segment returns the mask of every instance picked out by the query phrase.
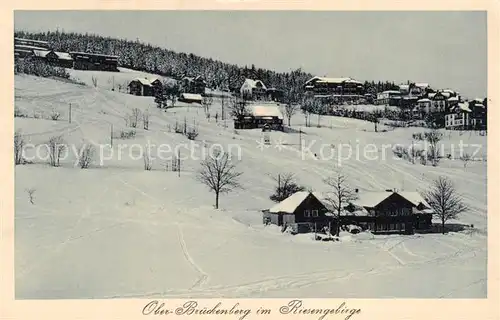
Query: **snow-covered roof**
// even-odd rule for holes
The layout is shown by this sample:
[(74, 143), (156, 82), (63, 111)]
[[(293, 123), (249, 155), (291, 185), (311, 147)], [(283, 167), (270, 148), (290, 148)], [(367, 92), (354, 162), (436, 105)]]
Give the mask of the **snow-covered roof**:
[(402, 196), (408, 200), (416, 206), (419, 206), (417, 205), (421, 204), (427, 208), (432, 208), (422, 196), (420, 193), (412, 191), (398, 191), (397, 193)]
[(455, 93), (455, 91), (450, 89), (444, 89), (443, 92), (447, 92), (453, 94)]
[(429, 87), (429, 84), (427, 83), (415, 83), (415, 86), (421, 88), (425, 88)]
[(367, 192), (361, 192), (356, 195), (359, 197), (355, 200), (350, 202), (353, 204), (357, 206), (366, 207), (374, 207), (391, 195), (394, 193), (385, 191), (381, 192), (373, 192), (369, 191)]
[(457, 109), (456, 108), (460, 109), (461, 111), (468, 112), (472, 112), (472, 110), (470, 110), (468, 103), (459, 103), (450, 111), (455, 112), (456, 112)]
[(269, 211), (271, 213), (285, 213), (292, 214), (303, 201), (311, 194), (324, 204), (325, 204), (325, 200), (324, 196), (320, 193), (316, 192), (300, 191), (293, 194), (287, 198), (270, 208)]
[(409, 89), (409, 85), (405, 84), (403, 84), (398, 86), (400, 87), (398, 88), (403, 89)]
[(278, 119), (282, 119), (284, 118), (282, 113), (277, 105), (251, 105), (247, 106), (247, 108), (248, 112), (255, 117), (277, 117)]
[(186, 93), (182, 93), (181, 95), (184, 99), (195, 100), (199, 100), (201, 101), (203, 99), (201, 95), (200, 94)]
[(142, 78), (138, 77), (131, 81), (132, 82), (137, 81), (143, 85), (150, 86), (151, 86), (151, 82), (150, 80), (146, 78)]
[(59, 59), (64, 60), (73, 60), (70, 54), (65, 52), (55, 52), (55, 53), (58, 57)]
[(143, 85), (150, 86), (156, 81), (161, 79), (154, 77), (150, 79), (146, 78), (139, 77), (134, 79), (131, 82), (137, 81), (141, 83)]
[(287, 198), (275, 205), (269, 209), (269, 212), (274, 213), (287, 213), (292, 214), (302, 202), (306, 199), (309, 194), (309, 192), (305, 191), (300, 191), (293, 194)]
[(37, 40), (24, 38), (15, 37), (14, 39), (18, 41), (23, 41), (37, 43), (44, 44), (48, 44), (48, 41)]
[(392, 93), (396, 94), (400, 94), (400, 91), (394, 90), (388, 90), (381, 92), (384, 93), (390, 93), (388, 94)]
[(424, 99), (420, 99), (416, 102), (418, 103), (423, 102), (430, 102), (432, 101), (426, 98), (422, 98)]
[(37, 57), (44, 58), (52, 51), (48, 50), (33, 50), (33, 54)]
[(251, 88), (253, 88), (257, 87), (257, 84), (260, 83), (262, 87), (262, 88), (266, 89), (266, 87), (264, 83), (260, 80), (248, 79), (249, 78), (245, 79), (244, 83), (248, 84)]
[(436, 93), (429, 93), (428, 96), (430, 98), (432, 98), (436, 96)]
[(441, 94), (447, 98), (449, 98), (451, 95), (451, 93), (449, 92), (442, 91), (444, 92), (440, 92)]
[(48, 48), (34, 46), (28, 45), (20, 45), (16, 44), (15, 47), (15, 49), (33, 50), (49, 51), (46, 49)]
[(456, 97), (451, 97), (447, 100), (450, 101), (458, 101), (459, 100), (458, 97), (454, 96)]
[[(427, 209), (431, 208), (424, 198), (417, 192), (407, 191), (402, 191), (394, 192), (385, 191), (381, 192), (364, 192), (358, 193), (358, 198), (350, 203), (358, 207), (371, 208), (375, 207), (394, 193), (398, 194), (409, 201), (415, 206), (421, 204)], [(359, 210), (363, 211), (362, 209)]]
[(351, 78), (347, 77), (334, 78), (330, 77), (322, 77), (316, 76), (306, 81), (306, 85), (307, 84), (314, 80), (317, 80), (317, 82), (329, 83), (340, 84), (344, 82), (355, 83), (362, 84), (362, 83)]

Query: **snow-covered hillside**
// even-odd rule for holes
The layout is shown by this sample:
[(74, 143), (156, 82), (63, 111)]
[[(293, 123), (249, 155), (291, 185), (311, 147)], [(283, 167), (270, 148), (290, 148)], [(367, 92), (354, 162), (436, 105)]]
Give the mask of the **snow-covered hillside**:
[[(441, 297), (470, 298), (486, 298), (487, 224), (487, 173), (485, 161), (471, 161), (465, 169), (462, 161), (443, 159), (437, 167), (414, 164), (393, 157), (390, 145), (412, 143), (412, 134), (424, 129), (379, 127), (379, 132), (374, 132), (372, 123), (354, 119), (322, 116), (320, 120), (323, 127), (304, 127), (304, 117), (299, 113), (292, 118), (292, 128), (303, 130), (304, 143), (301, 154), (298, 133), (271, 132), (271, 146), (258, 148), (262, 133), (258, 130), (234, 130), (232, 121), (208, 120), (201, 107), (185, 105), (165, 111), (157, 109), (151, 97), (138, 97), (91, 85), (91, 73), (80, 72), (79, 79), (88, 86), (23, 75), (15, 75), (15, 106), (29, 117), (15, 119), (16, 129), (21, 129), (27, 143), (37, 146), (45, 143), (50, 137), (61, 134), (69, 144), (95, 143), (101, 156), (91, 168), (84, 170), (74, 166), (75, 157), (71, 151), (58, 168), (50, 167), (46, 161), (35, 158), (32, 164), (18, 165), (15, 170), (15, 256), (16, 298), (205, 297), (268, 297), (435, 298)], [(407, 191), (424, 190), (439, 175), (449, 176), (471, 209), (460, 217), (459, 223), (473, 224), (479, 231), (405, 236), (388, 236), (346, 235), (341, 242), (314, 242), (309, 235), (283, 235), (277, 227), (263, 225), (261, 210), (274, 205), (269, 199), (274, 187), (273, 174), (294, 172), (299, 183), (320, 192), (328, 191), (323, 181), (339, 164), (338, 151), (343, 149), (340, 163), (352, 186), (364, 190), (403, 189)], [(222, 196), (219, 210), (213, 209), (214, 197), (196, 178), (202, 151), (216, 143), (238, 155), (237, 168), (243, 172), (240, 189)], [(193, 150), (193, 155), (182, 161), (180, 175), (164, 169), (171, 163), (167, 160), (154, 161), (152, 171), (144, 171), (138, 148), (147, 144), (175, 146), (185, 144), (180, 153), (187, 156)], [(445, 132), (443, 142), (445, 153), (456, 153), (461, 139), (471, 153), (477, 150), (476, 158), (487, 158), (486, 137), (475, 133)], [(116, 134), (128, 130), (124, 119), (132, 113), (133, 107), (150, 113), (149, 131), (138, 127), (133, 139), (114, 139), (111, 148), (110, 130)], [(184, 122), (200, 130), (194, 146), (185, 136), (175, 133), (173, 127)], [(362, 152), (368, 143), (378, 147), (376, 152), (366, 155)], [(45, 119), (55, 110), (62, 114), (58, 121)], [(216, 99), (210, 113), (221, 113), (220, 104)], [(27, 189), (34, 189), (34, 205), (29, 200)], [(354, 154), (347, 160), (347, 144)], [(71, 103), (72, 122), (67, 122)], [(31, 148), (26, 155), (33, 156), (36, 148)], [(99, 80), (111, 73), (99, 73)]]

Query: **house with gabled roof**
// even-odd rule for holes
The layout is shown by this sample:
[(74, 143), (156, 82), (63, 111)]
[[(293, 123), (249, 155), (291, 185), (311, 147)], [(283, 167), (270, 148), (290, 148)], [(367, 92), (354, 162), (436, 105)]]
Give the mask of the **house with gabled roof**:
[(151, 78), (151, 79), (139, 77), (132, 80), (128, 85), (129, 93), (134, 95), (141, 96), (154, 96), (156, 90), (160, 90), (162, 87), (162, 81), (158, 78)]
[(267, 98), (267, 88), (265, 84), (260, 80), (256, 79), (256, 80), (247, 78), (245, 80), (240, 88), (240, 93), (241, 97), (246, 99), (253, 100), (263, 100)]
[(331, 223), (331, 215), (328, 210), (324, 198), (320, 193), (304, 191), (299, 191), (290, 196), (267, 210), (263, 211), (264, 222), (274, 224), (280, 226), (290, 226), (296, 233), (309, 232), (315, 230), (320, 230)]
[(359, 192), (357, 199), (352, 201), (346, 207), (347, 213), (341, 217), (341, 224), (357, 224), (376, 233), (406, 233), (411, 234), (417, 231), (426, 231), (431, 229), (432, 225), (432, 208), (418, 192), (394, 191), (388, 190), (379, 192)]

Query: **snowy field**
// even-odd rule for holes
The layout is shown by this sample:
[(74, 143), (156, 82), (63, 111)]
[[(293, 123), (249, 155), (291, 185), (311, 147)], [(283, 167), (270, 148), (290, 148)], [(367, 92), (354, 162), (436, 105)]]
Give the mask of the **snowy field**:
[[(201, 107), (186, 105), (164, 111), (155, 108), (152, 97), (137, 97), (103, 88), (96, 88), (29, 76), (15, 75), (15, 105), (30, 117), (15, 119), (16, 129), (21, 129), (28, 144), (42, 145), (52, 136), (61, 134), (69, 144), (77, 145), (89, 141), (101, 146), (102, 155), (91, 168), (84, 170), (74, 166), (75, 157), (70, 153), (58, 168), (50, 167), (45, 160), (35, 159), (32, 164), (20, 165), (15, 168), (15, 274), (17, 299), (156, 297), (216, 297), (393, 298), (485, 298), (487, 290), (487, 166), (485, 161), (471, 161), (465, 169), (461, 160), (442, 159), (438, 167), (427, 166), (393, 158), (390, 146), (383, 152), (381, 145), (412, 144), (412, 133), (423, 130), (414, 128), (386, 128), (387, 132), (373, 132), (373, 124), (354, 119), (322, 116), (320, 120), (322, 127), (304, 127), (304, 117), (300, 113), (292, 118), (292, 127), (303, 131), (305, 155), (300, 154), (299, 133), (271, 132), (271, 146), (259, 149), (260, 130), (234, 130), (232, 121), (207, 120)], [(340, 162), (352, 186), (360, 189), (377, 191), (392, 188), (408, 191), (423, 190), (440, 174), (451, 178), (471, 209), (453, 223), (474, 224), (477, 232), (456, 232), (407, 236), (343, 235), (341, 242), (316, 242), (310, 236), (282, 234), (277, 226), (263, 226), (260, 211), (273, 205), (269, 198), (275, 184), (272, 178), (276, 173), (294, 172), (299, 183), (320, 192), (326, 191), (323, 181), (338, 164), (338, 155), (332, 156), (332, 144), (337, 152), (342, 144), (351, 144), (353, 156)], [(195, 155), (199, 155), (203, 148), (219, 144), (240, 156), (236, 166), (242, 173), (242, 189), (222, 196), (219, 210), (213, 209), (214, 197), (196, 178), (199, 159), (182, 160), (182, 174), (165, 170), (170, 161), (154, 161), (152, 171), (143, 171), (143, 161), (131, 145), (164, 144), (174, 147), (190, 140), (172, 130), (175, 124), (185, 120), (188, 125), (198, 126)], [(478, 158), (486, 158), (486, 137), (475, 133), (445, 132), (442, 143), (447, 154), (462, 140)], [(148, 131), (138, 127), (134, 139), (115, 139), (109, 147), (111, 125), (115, 134), (126, 129), (124, 118), (134, 109), (149, 110), (151, 123)], [(377, 145), (376, 160), (355, 151), (369, 144)], [(62, 117), (57, 121), (45, 119), (54, 110), (60, 111)], [(111, 74), (94, 72), (101, 83)], [(216, 99), (210, 113), (220, 112), (220, 105)], [(35, 189), (33, 205), (29, 200), (27, 189)], [(67, 122), (70, 102), (72, 106), (72, 123)], [(32, 157), (34, 148), (26, 154)]]

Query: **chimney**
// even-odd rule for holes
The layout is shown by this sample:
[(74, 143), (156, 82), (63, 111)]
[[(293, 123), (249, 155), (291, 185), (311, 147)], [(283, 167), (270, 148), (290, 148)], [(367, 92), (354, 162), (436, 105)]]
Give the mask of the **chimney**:
[(391, 189), (387, 189), (384, 191), (389, 192), (393, 192), (393, 190)]

